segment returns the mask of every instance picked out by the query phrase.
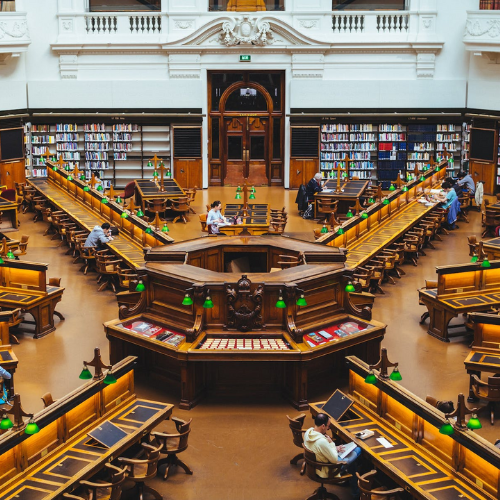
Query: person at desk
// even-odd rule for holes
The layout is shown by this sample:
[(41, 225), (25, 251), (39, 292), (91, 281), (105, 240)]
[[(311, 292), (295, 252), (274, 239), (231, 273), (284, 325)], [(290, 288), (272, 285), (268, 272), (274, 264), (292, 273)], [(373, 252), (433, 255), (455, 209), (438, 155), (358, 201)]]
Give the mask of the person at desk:
[(84, 245), (86, 247), (97, 247), (98, 251), (104, 249), (104, 245), (114, 239), (110, 234), (110, 224), (106, 222), (99, 226), (97, 224), (87, 238)]
[(457, 185), (468, 190), (470, 194), (474, 195), (475, 193), (475, 186), (474, 181), (470, 175), (463, 172), (458, 173), (458, 180)]
[(12, 378), (12, 375), (6, 370), (2, 367), (0, 365), (0, 405), (2, 405), (8, 403), (9, 399), (7, 389), (3, 381), (3, 379), (8, 379), (8, 380)]
[(207, 225), (210, 229), (212, 234), (216, 234), (219, 232), (218, 227), (229, 225), (227, 219), (221, 214), (221, 210), (222, 206), (221, 202), (217, 200), (211, 204), (211, 209), (208, 214), (207, 219)]
[[(315, 425), (307, 430), (304, 435), (304, 446), (311, 451), (315, 453), (316, 461), (326, 463), (335, 463), (339, 460), (338, 455), (343, 452), (343, 445), (337, 447), (327, 432), (330, 427), (330, 418), (325, 414), (319, 413), (314, 420)], [(350, 480), (351, 491), (354, 498), (359, 498), (360, 493), (356, 476), (357, 465), (356, 462), (361, 455), (361, 448), (357, 446), (346, 457), (340, 460), (347, 462), (346, 471), (353, 475)], [(325, 468), (315, 473), (320, 477), (327, 478), (327, 469)]]
[(441, 186), (443, 193), (438, 193), (437, 198), (441, 203), (441, 208), (446, 209), (451, 206), (454, 201), (457, 197), (456, 191), (453, 188), (453, 187), (449, 181), (444, 181)]
[(317, 193), (322, 191), (324, 186), (321, 181), (322, 177), (321, 173), (316, 173), (313, 178), (309, 181), (306, 187), (307, 198), (310, 204), (314, 199), (314, 195)]

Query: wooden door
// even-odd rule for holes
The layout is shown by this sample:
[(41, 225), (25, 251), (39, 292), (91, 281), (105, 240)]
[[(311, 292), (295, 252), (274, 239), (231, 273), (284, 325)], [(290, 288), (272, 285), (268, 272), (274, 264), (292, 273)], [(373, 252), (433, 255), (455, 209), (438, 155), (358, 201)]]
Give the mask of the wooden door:
[(496, 167), (495, 163), (482, 162), (474, 160), (470, 160), (470, 173), (476, 185), (478, 181), (484, 181), (484, 193), (488, 195), (494, 195), (495, 191), (496, 182)]
[(181, 187), (186, 188), (191, 188), (195, 187), (200, 188), (202, 187), (202, 163), (201, 159), (174, 159), (174, 166), (175, 178)]
[(269, 155), (268, 138), (268, 133), (269, 119), (258, 117), (247, 117), (247, 156), (246, 169), (244, 173), (251, 185), (268, 185), (268, 159)]
[(0, 163), (0, 184), (5, 186), (9, 189), (15, 188), (15, 182), (20, 183), (25, 182), (25, 160), (16, 160), (14, 161), (8, 161)]

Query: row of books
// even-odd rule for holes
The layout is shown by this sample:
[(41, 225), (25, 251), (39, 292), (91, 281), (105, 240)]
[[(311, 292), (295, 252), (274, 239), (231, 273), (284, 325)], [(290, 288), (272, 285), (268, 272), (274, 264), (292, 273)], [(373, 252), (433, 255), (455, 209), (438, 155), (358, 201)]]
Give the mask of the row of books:
[[(352, 152), (347, 155), (349, 159), (354, 160), (370, 160), (371, 156), (371, 152)], [(335, 153), (325, 152), (321, 151), (321, 159), (330, 160), (344, 160), (345, 156), (345, 153)]]
[(479, 10), (500, 10), (500, 0), (480, 0)]
[(377, 151), (376, 143), (353, 143), (355, 144), (349, 143), (321, 143), (321, 148), (320, 146), (321, 151)]

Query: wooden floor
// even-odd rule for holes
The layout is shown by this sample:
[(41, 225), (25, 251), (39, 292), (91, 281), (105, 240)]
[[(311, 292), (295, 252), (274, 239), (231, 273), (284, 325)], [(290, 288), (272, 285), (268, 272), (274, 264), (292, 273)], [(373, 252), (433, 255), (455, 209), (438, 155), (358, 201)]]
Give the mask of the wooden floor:
[[(217, 395), (211, 395), (190, 412), (174, 409), (174, 416), (193, 419), (189, 449), (180, 456), (194, 471), (193, 477), (178, 469), (167, 482), (155, 478), (153, 484), (167, 500), (198, 499), (210, 500), (303, 499), (310, 495), (316, 487), (308, 478), (299, 476), (299, 469), (288, 462), (298, 451), (293, 445), (285, 416), (298, 413), (279, 396), (272, 394), (252, 396), (242, 391), (241, 398), (229, 400)], [(32, 223), (32, 214), (21, 215), (21, 231), (8, 236), (16, 238), (23, 234), (30, 234), (27, 260), (49, 263), (49, 276), (59, 276), (66, 291), (58, 308), (67, 319), (63, 322), (56, 321), (56, 331), (42, 339), (34, 340), (28, 335), (21, 335), (21, 344), (13, 348), (20, 361), (16, 376), (16, 390), (20, 393), (24, 409), (29, 412), (37, 412), (42, 408), (41, 395), (49, 390), (56, 399), (80, 385), (79, 375), (83, 359), (91, 360), (94, 347), (99, 346), (107, 360), (108, 348), (101, 323), (119, 316), (114, 294), (109, 291), (98, 293), (94, 275), (83, 276), (55, 240), (42, 236), (46, 226), (43, 222)], [(441, 400), (456, 400), (459, 392), (467, 393), (468, 381), (463, 362), (469, 351), (470, 338), (456, 338), (447, 344), (429, 336), (426, 327), (418, 324), (423, 307), (418, 305), (417, 289), (423, 285), (425, 279), (435, 279), (435, 266), (469, 262), (466, 235), (481, 235), (480, 214), (471, 211), (470, 224), (460, 223), (460, 228), (436, 243), (436, 250), (429, 249), (416, 267), (404, 265), (406, 275), (394, 285), (384, 285), (385, 295), (377, 295), (373, 318), (388, 324), (387, 334), (383, 345), (388, 348), (389, 359), (398, 361), (403, 378), (401, 384), (423, 399), (428, 393)], [(313, 229), (321, 226), (312, 221), (306, 221), (296, 216), (295, 192), (277, 188), (257, 188), (257, 203), (270, 203), (272, 209), (287, 206), (290, 216), (286, 234), (313, 242)], [(136, 385), (138, 397), (169, 402), (179, 401), (177, 395), (156, 384), (138, 378)], [(234, 199), (235, 188), (213, 188), (197, 193), (195, 211), (202, 213), (207, 203), (217, 200), (228, 203)], [(178, 241), (201, 235), (198, 215), (190, 215), (190, 223), (170, 225), (170, 235)], [(500, 411), (498, 422), (492, 427), (485, 412), (479, 415), (484, 427), (477, 432), (492, 442), (500, 437)], [(351, 498), (349, 488), (331, 488), (342, 500)], [(346, 384), (344, 380), (331, 380), (331, 391)], [(309, 415), (305, 425), (312, 425)], [(318, 394), (319, 399), (330, 394)]]

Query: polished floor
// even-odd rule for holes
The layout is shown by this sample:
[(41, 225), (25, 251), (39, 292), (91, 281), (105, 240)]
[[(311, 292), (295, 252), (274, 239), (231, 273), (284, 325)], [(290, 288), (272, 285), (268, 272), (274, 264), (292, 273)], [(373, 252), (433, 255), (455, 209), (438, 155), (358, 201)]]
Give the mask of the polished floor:
[[(166, 500), (175, 499), (302, 499), (310, 495), (317, 486), (308, 479), (300, 476), (297, 468), (288, 462), (299, 451), (293, 446), (285, 415), (298, 413), (279, 396), (248, 397), (243, 394), (239, 400), (209, 397), (190, 412), (175, 409), (173, 413), (181, 418), (193, 418), (189, 448), (180, 457), (195, 471), (193, 476), (186, 476), (182, 470), (176, 470), (166, 483), (157, 478), (152, 482)], [(108, 347), (101, 323), (119, 316), (114, 293), (107, 290), (98, 294), (95, 275), (84, 276), (56, 240), (42, 236), (46, 225), (42, 222), (32, 223), (32, 214), (21, 215), (20, 233), (9, 233), (10, 237), (23, 234), (30, 234), (27, 260), (49, 263), (49, 277), (61, 277), (65, 291), (58, 309), (67, 319), (63, 322), (56, 322), (56, 332), (36, 341), (30, 335), (20, 335), (20, 344), (13, 347), (20, 361), (15, 377), (16, 390), (21, 396), (24, 410), (35, 413), (42, 409), (41, 395), (48, 391), (57, 399), (80, 385), (78, 377), (84, 359), (91, 360), (94, 347), (99, 346), (106, 361), (108, 357)], [(459, 392), (468, 393), (468, 379), (463, 364), (471, 338), (460, 337), (447, 344), (429, 336), (419, 322), (424, 307), (419, 306), (417, 289), (424, 285), (424, 279), (435, 279), (435, 266), (468, 262), (467, 235), (481, 235), (480, 214), (472, 211), (470, 224), (463, 223), (419, 261), (418, 268), (405, 264), (406, 275), (394, 285), (384, 285), (385, 295), (377, 295), (373, 315), (374, 319), (387, 323), (387, 334), (383, 344), (388, 350), (390, 359), (399, 363), (403, 378), (402, 385), (423, 399), (428, 394), (443, 400), (456, 400)], [(313, 228), (318, 227), (313, 221), (306, 221), (297, 216), (295, 201), (296, 192), (275, 188), (258, 188), (257, 201), (270, 203), (273, 208), (287, 207), (290, 216), (286, 235), (313, 242)], [(234, 188), (212, 188), (197, 193), (194, 209), (201, 214), (206, 204), (218, 198), (224, 202), (234, 199)], [(178, 396), (137, 377), (136, 392), (141, 397), (176, 403)], [(192, 215), (188, 224), (170, 224), (170, 234), (177, 242), (202, 235), (197, 215)], [(493, 427), (488, 422), (487, 414), (483, 412), (480, 416), (485, 427), (477, 432), (492, 442), (500, 437), (500, 421)], [(338, 488), (334, 491), (343, 499), (350, 497), (348, 488)], [(336, 387), (346, 385), (344, 380), (331, 380), (331, 393)]]

